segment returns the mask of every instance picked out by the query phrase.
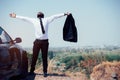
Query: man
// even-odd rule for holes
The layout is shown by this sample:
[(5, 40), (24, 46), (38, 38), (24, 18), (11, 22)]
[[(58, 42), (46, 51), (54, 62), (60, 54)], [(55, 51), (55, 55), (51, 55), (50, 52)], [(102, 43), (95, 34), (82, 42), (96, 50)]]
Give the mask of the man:
[(10, 16), (11, 18), (15, 18), (23, 20), (29, 22), (33, 24), (35, 29), (35, 34), (36, 38), (34, 42), (33, 49), (32, 63), (31, 64), (30, 74), (34, 74), (35, 67), (39, 52), (41, 49), (42, 54), (43, 68), (43, 73), (44, 77), (47, 77), (47, 73), (48, 61), (47, 62), (48, 50), (49, 45), (48, 38), (48, 26), (52, 21), (56, 19), (70, 14), (71, 13), (66, 12), (68, 13), (63, 13), (59, 14), (44, 18), (44, 14), (42, 12), (38, 12), (37, 14), (37, 18), (31, 18), (27, 17), (19, 16), (14, 13), (11, 13)]

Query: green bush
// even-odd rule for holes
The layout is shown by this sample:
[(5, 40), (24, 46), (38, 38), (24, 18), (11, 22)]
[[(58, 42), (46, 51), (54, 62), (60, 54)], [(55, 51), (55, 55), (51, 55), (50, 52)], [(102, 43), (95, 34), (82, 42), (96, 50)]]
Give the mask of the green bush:
[(73, 56), (67, 56), (63, 58), (62, 57), (61, 63), (65, 63), (66, 65), (66, 69), (72, 69), (70, 68), (75, 69), (78, 65), (78, 63), (82, 60), (84, 60), (82, 56), (81, 55), (77, 56), (75, 56), (71, 55)]
[(111, 53), (113, 54), (107, 54), (105, 57), (107, 61), (120, 61), (120, 54), (115, 54)]

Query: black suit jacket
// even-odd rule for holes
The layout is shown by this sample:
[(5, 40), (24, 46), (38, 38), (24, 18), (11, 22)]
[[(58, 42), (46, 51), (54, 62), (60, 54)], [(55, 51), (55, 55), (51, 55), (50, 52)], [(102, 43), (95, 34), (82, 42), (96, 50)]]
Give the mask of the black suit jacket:
[(70, 15), (68, 15), (64, 24), (63, 31), (63, 40), (73, 42), (77, 42), (77, 28), (76, 28), (74, 19), (71, 13)]

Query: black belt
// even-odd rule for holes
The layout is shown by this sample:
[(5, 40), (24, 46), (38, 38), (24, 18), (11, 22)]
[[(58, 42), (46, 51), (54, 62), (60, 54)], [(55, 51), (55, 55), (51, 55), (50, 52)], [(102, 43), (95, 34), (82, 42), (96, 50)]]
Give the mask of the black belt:
[(48, 41), (48, 39), (36, 39), (36, 41)]

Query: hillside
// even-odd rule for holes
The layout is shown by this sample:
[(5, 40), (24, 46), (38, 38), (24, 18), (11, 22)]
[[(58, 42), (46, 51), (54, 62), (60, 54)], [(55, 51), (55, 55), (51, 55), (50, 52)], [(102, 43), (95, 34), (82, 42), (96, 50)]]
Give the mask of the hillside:
[[(41, 55), (41, 54), (39, 55), (36, 67), (36, 75), (32, 76), (27, 76), (27, 78), (22, 80), (90, 80), (91, 74), (95, 76), (94, 74), (95, 73), (96, 74), (95, 70), (93, 69), (98, 65), (102, 65), (102, 63), (106, 62), (110, 62), (111, 65), (114, 61), (119, 62), (120, 60), (120, 47), (114, 46), (106, 46), (101, 48), (99, 47), (92, 47), (76, 48), (68, 48), (70, 47), (64, 48), (53, 48), (49, 50), (48, 57), (49, 64), (48, 69), (48, 74), (49, 74), (47, 78), (44, 78), (42, 74), (42, 68), (41, 62), (42, 64)], [(32, 57), (31, 51), (29, 48), (28, 54), (29, 62), (31, 59), (31, 55)], [(103, 69), (101, 70), (109, 70), (104, 67), (102, 67)], [(112, 73), (108, 73), (111, 74), (112, 76)], [(105, 79), (100, 79), (103, 80)], [(93, 71), (94, 73), (92, 73)], [(97, 80), (99, 80), (98, 78)], [(29, 64), (30, 66), (30, 63)]]

